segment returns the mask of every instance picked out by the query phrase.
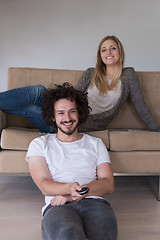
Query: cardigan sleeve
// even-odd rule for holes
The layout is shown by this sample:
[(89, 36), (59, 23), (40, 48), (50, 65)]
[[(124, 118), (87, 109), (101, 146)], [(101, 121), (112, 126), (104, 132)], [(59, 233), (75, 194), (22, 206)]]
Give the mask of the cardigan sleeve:
[(141, 91), (139, 82), (138, 77), (134, 69), (132, 68), (128, 68), (128, 76), (130, 93), (130, 97), (135, 109), (139, 117), (147, 127), (149, 130), (154, 131), (158, 131), (158, 129), (159, 129), (154, 120), (147, 106), (144, 101)]
[(91, 83), (92, 79), (92, 74), (94, 70), (94, 68), (88, 68), (83, 74), (78, 84), (77, 85), (76, 89), (79, 90), (83, 91), (87, 91), (88, 88)]

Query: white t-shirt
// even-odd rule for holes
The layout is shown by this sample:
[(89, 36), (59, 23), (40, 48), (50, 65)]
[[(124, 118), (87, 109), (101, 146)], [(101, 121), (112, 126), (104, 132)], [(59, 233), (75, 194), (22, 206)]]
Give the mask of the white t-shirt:
[[(107, 94), (101, 95), (103, 94), (99, 94), (99, 91), (95, 85), (91, 88), (88, 89), (88, 99), (89, 105), (91, 108), (92, 110), (90, 115), (95, 114), (107, 111), (114, 107), (118, 101), (121, 95), (122, 90), (121, 87), (121, 81), (119, 81), (116, 88), (107, 92)], [(110, 79), (109, 79), (107, 79), (110, 85), (111, 81)]]
[[(72, 142), (62, 142), (57, 139), (55, 134), (47, 134), (44, 136), (38, 137), (31, 142), (28, 149), (26, 157), (26, 161), (28, 161), (28, 157), (33, 156), (43, 156), (45, 159), (47, 164), (53, 180), (59, 182), (65, 183), (72, 182), (77, 182), (81, 185), (84, 185), (93, 181), (97, 179), (96, 169), (99, 164), (107, 162), (110, 163), (110, 158), (107, 150), (104, 144), (100, 138), (93, 137), (83, 133), (82, 139)], [(45, 196), (45, 202), (46, 204), (42, 210), (43, 211), (46, 206), (50, 204), (50, 200), (55, 196)]]

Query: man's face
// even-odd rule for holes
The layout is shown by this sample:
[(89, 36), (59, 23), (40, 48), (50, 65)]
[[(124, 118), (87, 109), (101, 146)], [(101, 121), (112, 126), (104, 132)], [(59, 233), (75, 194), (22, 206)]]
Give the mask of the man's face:
[(78, 122), (79, 120), (78, 113), (75, 101), (73, 101), (73, 102), (67, 99), (59, 99), (59, 100), (55, 102), (54, 107), (55, 120), (58, 130), (59, 132), (59, 130), (65, 134), (68, 135), (72, 135), (77, 129)]

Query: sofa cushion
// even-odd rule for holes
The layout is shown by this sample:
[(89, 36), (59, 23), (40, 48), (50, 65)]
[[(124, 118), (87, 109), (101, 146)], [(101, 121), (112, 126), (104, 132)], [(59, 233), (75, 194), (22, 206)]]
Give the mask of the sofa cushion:
[[(7, 129), (3, 129), (1, 139), (1, 147), (2, 149), (15, 150), (25, 150), (25, 152), (28, 148), (29, 144), (34, 138), (39, 137), (43, 135), (45, 135), (45, 133), (42, 133), (35, 129), (23, 128), (5, 128)], [(102, 131), (88, 132), (88, 134), (93, 136), (101, 138), (104, 143), (107, 147), (109, 147), (108, 134), (108, 130), (104, 130), (106, 131)]]
[(19, 128), (5, 128), (7, 129), (3, 129), (1, 139), (1, 147), (2, 149), (15, 150), (27, 150), (30, 142), (35, 138), (44, 135), (44, 133), (42, 133), (35, 129), (29, 130), (31, 129)]
[(114, 130), (116, 131), (111, 131), (109, 132), (110, 150), (113, 151), (150, 151), (155, 150), (153, 151), (160, 150), (160, 132), (154, 132), (142, 130), (130, 130), (126, 131), (120, 130)]
[(0, 152), (0, 174), (9, 174), (24, 175), (29, 174), (29, 171), (27, 162), (24, 160), (26, 155), (26, 151), (16, 151), (8, 150), (4, 150)]
[(109, 143), (108, 130), (101, 130), (103, 131), (99, 131), (87, 132), (86, 134), (96, 137), (101, 138), (101, 139), (107, 148), (108, 150), (109, 148)]
[(127, 151), (123, 152), (109, 151), (109, 153), (111, 160), (112, 165), (112, 169), (114, 173), (120, 173), (125, 175), (128, 174), (134, 174), (132, 175), (140, 174), (138, 175), (147, 174), (152, 174), (159, 175), (160, 171), (160, 151)]

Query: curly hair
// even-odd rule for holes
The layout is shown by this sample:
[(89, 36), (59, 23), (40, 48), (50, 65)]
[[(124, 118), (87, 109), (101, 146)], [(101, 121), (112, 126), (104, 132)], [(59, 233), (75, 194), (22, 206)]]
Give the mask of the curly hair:
[(77, 111), (78, 111), (79, 121), (78, 125), (86, 121), (89, 116), (90, 112), (90, 108), (88, 104), (87, 93), (83, 92), (84, 91), (77, 90), (71, 85), (68, 83), (66, 82), (61, 85), (56, 85), (58, 84), (53, 85), (56, 87), (46, 89), (43, 95), (42, 100), (42, 116), (46, 123), (50, 126), (57, 127), (55, 121), (53, 121), (55, 115), (54, 114), (54, 103), (60, 99), (66, 99), (77, 102), (76, 103)]

